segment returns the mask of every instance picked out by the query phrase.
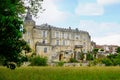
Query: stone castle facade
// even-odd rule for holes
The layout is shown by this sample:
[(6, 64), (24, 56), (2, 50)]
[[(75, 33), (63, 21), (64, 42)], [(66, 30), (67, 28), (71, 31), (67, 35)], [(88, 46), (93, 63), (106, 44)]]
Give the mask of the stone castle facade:
[(38, 25), (40, 26), (35, 25), (35, 23), (32, 19), (32, 16), (28, 14), (27, 15), (27, 16), (24, 22), (24, 28), (26, 29), (26, 33), (24, 34), (23, 35), (23, 39), (28, 42), (28, 43), (32, 49), (36, 54), (37, 55), (43, 56), (47, 56), (50, 62), (51, 61), (67, 61), (72, 57), (77, 58), (75, 59), (79, 59), (79, 55), (81, 52), (86, 53), (89, 51), (91, 51), (91, 38), (88, 32), (79, 30), (77, 28), (75, 29), (71, 29), (70, 27), (66, 29), (67, 28), (60, 28), (56, 27), (46, 24)]

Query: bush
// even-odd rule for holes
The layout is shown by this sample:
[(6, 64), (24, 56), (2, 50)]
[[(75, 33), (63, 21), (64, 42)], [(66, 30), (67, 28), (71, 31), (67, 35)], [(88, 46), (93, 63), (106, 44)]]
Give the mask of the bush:
[(61, 61), (56, 64), (59, 66), (63, 66), (64, 64), (65, 63)]
[(90, 61), (89, 63), (88, 63), (89, 68), (90, 67), (94, 64)]
[(78, 62), (76, 59), (72, 58), (71, 57), (69, 62), (74, 63), (74, 62)]
[(106, 58), (103, 58), (102, 61), (102, 63), (106, 65), (107, 66), (112, 66), (113, 64), (113, 63), (110, 59)]
[(96, 59), (93, 60), (93, 65), (97, 65), (98, 64), (98, 60)]
[(120, 65), (120, 59), (114, 59), (113, 62), (114, 67), (115, 66)]
[(88, 53), (86, 59), (89, 60), (93, 60), (93, 55), (90, 53)]
[(30, 60), (31, 64), (29, 65), (34, 66), (46, 66), (47, 64), (47, 58), (45, 57), (36, 56), (38, 57), (34, 57)]

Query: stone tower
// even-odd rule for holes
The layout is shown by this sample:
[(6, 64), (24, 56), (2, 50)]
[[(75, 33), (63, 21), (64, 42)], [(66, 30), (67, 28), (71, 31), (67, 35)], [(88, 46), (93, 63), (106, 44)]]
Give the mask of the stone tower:
[(35, 48), (33, 37), (33, 29), (35, 25), (35, 21), (32, 19), (32, 15), (30, 13), (28, 9), (28, 11), (24, 21), (24, 28), (26, 31), (24, 35), (23, 33), (23, 38), (27, 43), (28, 41), (28, 43), (33, 51)]

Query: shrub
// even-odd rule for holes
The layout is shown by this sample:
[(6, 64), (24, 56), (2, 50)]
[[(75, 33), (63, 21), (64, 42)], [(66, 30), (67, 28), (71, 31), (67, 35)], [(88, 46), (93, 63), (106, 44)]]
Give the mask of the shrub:
[(63, 66), (64, 64), (65, 63), (61, 61), (56, 64), (59, 66)]
[(80, 61), (80, 66), (82, 66), (82, 63)]
[(93, 60), (93, 55), (90, 53), (88, 53), (86, 59), (89, 60)]
[(90, 61), (89, 63), (88, 63), (89, 68), (90, 67), (94, 64)]
[(96, 59), (93, 60), (93, 65), (97, 65), (98, 64), (98, 60)]
[(36, 56), (38, 57), (34, 57), (30, 60), (31, 62), (31, 64), (29, 65), (34, 66), (46, 66), (47, 64), (47, 59), (48, 58), (44, 57)]
[(120, 65), (120, 59), (113, 59), (113, 65), (115, 66)]
[(103, 58), (102, 61), (102, 63), (106, 65), (107, 66), (112, 66), (113, 64), (113, 63), (110, 59), (106, 58)]
[(74, 62), (78, 62), (76, 59), (72, 58), (71, 57), (69, 62), (74, 63)]

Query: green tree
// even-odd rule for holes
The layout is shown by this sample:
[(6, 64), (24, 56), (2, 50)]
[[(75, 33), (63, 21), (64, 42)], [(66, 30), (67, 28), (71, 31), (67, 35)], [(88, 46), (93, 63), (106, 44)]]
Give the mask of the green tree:
[(86, 59), (89, 60), (93, 60), (93, 55), (91, 53), (87, 53), (87, 55)]
[(92, 53), (94, 54), (94, 58), (98, 57), (97, 56), (98, 50), (100, 50), (96, 48), (94, 49), (93, 49)]
[(117, 48), (117, 53), (120, 53), (120, 47)]
[[(1, 58), (5, 59), (4, 60), (4, 63), (11, 62), (16, 62), (18, 65), (21, 61), (23, 56), (22, 57), (22, 54), (21, 54), (24, 49), (26, 52), (30, 52), (31, 50), (27, 43), (23, 40), (22, 39), (22, 34), (21, 27), (23, 23), (23, 20), (22, 15), (25, 14), (26, 9), (30, 9), (32, 13), (37, 13), (38, 11), (37, 7), (35, 7), (41, 4), (39, 2), (42, 0), (0, 0), (0, 26), (1, 24), (0, 29), (0, 54)], [(28, 6), (25, 5), (25, 1), (29, 1)]]
[(80, 56), (80, 60), (82, 60), (83, 61), (85, 57), (83, 56), (86, 55), (82, 52), (78, 55)]

